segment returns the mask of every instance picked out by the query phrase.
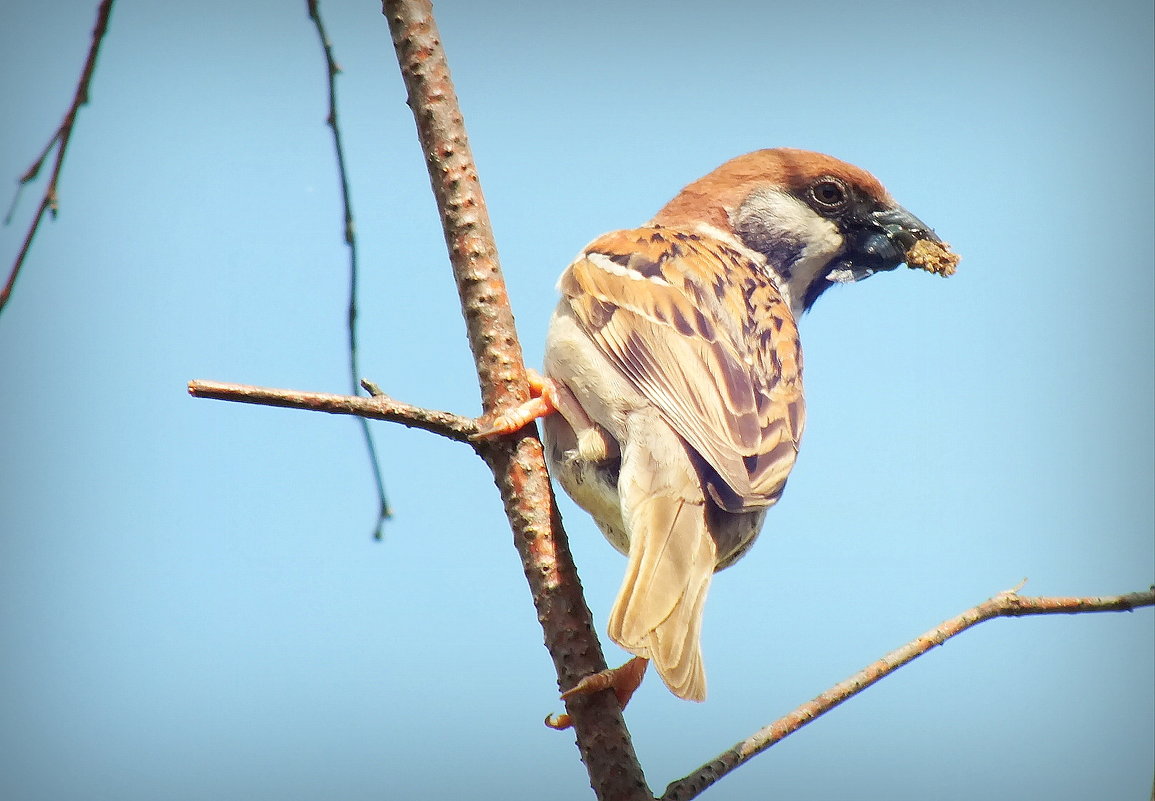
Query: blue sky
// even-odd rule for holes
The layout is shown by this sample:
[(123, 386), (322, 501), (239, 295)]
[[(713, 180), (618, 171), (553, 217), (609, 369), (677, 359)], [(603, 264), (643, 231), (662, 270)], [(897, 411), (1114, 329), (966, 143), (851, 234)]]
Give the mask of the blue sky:
[[(540, 718), (559, 709), (554, 676), (489, 472), (466, 448), (396, 426), (374, 424), (395, 516), (382, 543), (371, 542), (374, 497), (356, 426), (345, 418), (189, 399), (184, 383), (195, 377), (325, 391), (345, 391), (345, 259), (319, 49), (302, 2), (119, 3), (64, 171), (59, 219), (43, 228), (0, 327), (0, 649), (0, 796), (12, 799), (385, 799), (591, 797), (570, 736), (544, 730)], [(684, 184), (738, 153), (779, 144), (825, 151), (869, 169), (965, 257), (951, 280), (905, 270), (828, 293), (802, 323), (810, 426), (788, 491), (750, 555), (714, 582), (703, 634), (711, 696), (702, 706), (677, 701), (651, 677), (626, 714), (655, 790), (913, 636), (1028, 576), (1027, 594), (1100, 595), (1145, 589), (1153, 579), (1153, 204), (1152, 11), (1148, 3), (712, 3), (479, 4), (448, 0), (437, 5), (529, 362), (538, 365), (558, 272), (596, 234), (644, 222)], [(953, 640), (726, 778), (706, 798), (1144, 798), (1152, 785), (1154, 634), (1149, 610), (1125, 614), (992, 621)], [(400, 400), (472, 415), (478, 392), (427, 179), (379, 6), (322, 2), (343, 73), (339, 84), (362, 257), (362, 372)], [(9, 6), (0, 27), (1, 175), (21, 175), (61, 117), (84, 59), (96, 0)], [(567, 501), (562, 507), (591, 608), (602, 629), (625, 563)], [(4, 265), (14, 256), (41, 187), (34, 186), (0, 239)]]

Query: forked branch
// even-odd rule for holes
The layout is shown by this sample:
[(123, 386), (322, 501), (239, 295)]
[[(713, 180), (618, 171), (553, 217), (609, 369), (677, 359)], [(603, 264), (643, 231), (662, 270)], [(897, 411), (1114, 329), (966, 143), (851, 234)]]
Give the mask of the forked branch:
[[(779, 719), (752, 734), (685, 777), (672, 782), (658, 801), (688, 801), (740, 766), (895, 671), (977, 624), (1000, 617), (1128, 611), (1155, 605), (1155, 589), (1122, 595), (1101, 597), (1036, 597), (1018, 595), (1018, 587), (1004, 592), (948, 620), (883, 657)], [(400, 423), (473, 445), (482, 454), (489, 445), (471, 440), (479, 427), (475, 419), (412, 406), (389, 399), (374, 385), (364, 382), (374, 398), (283, 390), (206, 381), (192, 381), (189, 386), (190, 394), (199, 397), (354, 415)], [(548, 644), (551, 629), (545, 620)], [(599, 797), (631, 797), (607, 795)]]
[(0, 313), (4, 309), (11, 295), (18, 276), (30, 250), (33, 241), (45, 214), (49, 212), (55, 217), (58, 206), (58, 184), (64, 160), (80, 107), (88, 102), (89, 88), (96, 64), (97, 57), (109, 23), (113, 0), (102, 0), (99, 7), (90, 47), (72, 102), (61, 123), (55, 131), (38, 157), (20, 178), (20, 187), (4, 222), (9, 223), (21, 190), (37, 177), (55, 147), (56, 155), (51, 175), (44, 193), (5, 283), (0, 292)]
[[(383, 4), (440, 214), (480, 384), (483, 410), (489, 416), (508, 410), (529, 398), (522, 355), (482, 193), (441, 41), (428, 0), (386, 0)], [(536, 426), (482, 449), (500, 492), (561, 688), (569, 689), (581, 678), (606, 667), (553, 497)], [(599, 693), (567, 704), (591, 783), (600, 798), (625, 801), (651, 798), (619, 708), (611, 693)]]
[[(477, 369), (485, 418), (513, 407), (529, 397), (523, 362), (483, 198), (437, 30), (428, 0), (385, 0), (384, 6), (440, 213)], [(470, 444), (489, 464), (500, 492), (562, 689), (606, 667), (552, 497), (540, 443), (532, 426), (516, 436), (477, 443), (470, 438), (479, 428), (474, 419), (414, 407), (391, 400), (370, 384), (371, 398), (280, 390), (195, 380), (188, 387), (193, 396), (355, 415), (402, 423)], [(692, 799), (732, 770), (912, 660), (972, 626), (995, 617), (1127, 610), (1155, 604), (1155, 591), (1107, 598), (1030, 598), (1011, 590), (1000, 594), (933, 629), (749, 737), (668, 788), (660, 801)], [(582, 756), (599, 799), (653, 801), (612, 693), (598, 693), (569, 704)]]

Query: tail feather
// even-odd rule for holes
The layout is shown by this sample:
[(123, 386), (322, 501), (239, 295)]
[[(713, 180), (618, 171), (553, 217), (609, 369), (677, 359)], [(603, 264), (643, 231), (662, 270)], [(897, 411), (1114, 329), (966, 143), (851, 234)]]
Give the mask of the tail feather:
[(659, 669), (667, 684), (672, 687), (678, 696), (695, 700), (704, 700), (706, 695), (706, 683), (704, 667), (700, 646), (700, 636), (705, 600), (711, 576), (707, 575), (698, 585), (695, 593), (692, 588), (687, 588), (687, 594), (673, 615), (655, 629), (651, 641), (651, 649), (655, 656), (655, 663), (665, 666)]
[(643, 447), (625, 449), (619, 485), (625, 529), (629, 532), (629, 566), (610, 616), (609, 635), (619, 645), (637, 655), (651, 660), (671, 692), (685, 699), (701, 701), (706, 697), (706, 681), (699, 643), (704, 602), (716, 564), (716, 548), (707, 526), (704, 498), (699, 481), (681, 441), (660, 420), (639, 440)]

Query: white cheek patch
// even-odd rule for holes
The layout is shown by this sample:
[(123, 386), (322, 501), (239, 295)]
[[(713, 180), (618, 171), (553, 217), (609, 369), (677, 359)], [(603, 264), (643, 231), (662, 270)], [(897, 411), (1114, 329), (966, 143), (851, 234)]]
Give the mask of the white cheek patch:
[(805, 203), (791, 195), (777, 190), (763, 189), (751, 193), (736, 212), (735, 227), (745, 220), (756, 219), (760, 227), (785, 239), (804, 243), (806, 252), (802, 258), (810, 258), (826, 255), (829, 259), (843, 247), (843, 239), (838, 228), (832, 221), (818, 214)]
[(780, 242), (784, 252), (789, 251), (791, 257), (786, 264), (770, 259), (771, 267), (780, 267), (779, 285), (796, 315), (802, 311), (802, 299), (806, 296), (807, 290), (816, 280), (825, 280), (831, 260), (843, 250), (845, 242), (835, 223), (817, 213), (802, 201), (787, 193), (774, 189), (763, 188), (751, 193), (734, 213), (733, 222), (735, 229), (752, 232), (767, 243), (761, 247), (751, 240), (746, 244), (764, 251)]

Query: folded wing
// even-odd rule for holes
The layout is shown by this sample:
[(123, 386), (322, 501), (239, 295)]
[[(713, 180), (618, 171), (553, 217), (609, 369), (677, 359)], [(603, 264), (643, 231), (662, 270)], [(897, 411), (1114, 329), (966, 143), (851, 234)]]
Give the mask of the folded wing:
[(764, 508), (778, 500), (796, 457), (805, 419), (801, 380), (801, 355), (795, 322), (777, 287), (746, 251), (697, 230), (654, 226), (608, 234), (593, 242), (563, 275), (558, 285), (583, 329), (621, 371), (631, 379), (708, 466), (705, 478), (709, 493), (720, 507), (735, 512)]

